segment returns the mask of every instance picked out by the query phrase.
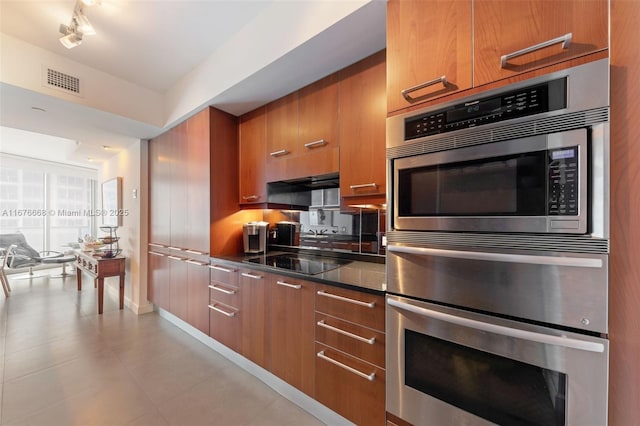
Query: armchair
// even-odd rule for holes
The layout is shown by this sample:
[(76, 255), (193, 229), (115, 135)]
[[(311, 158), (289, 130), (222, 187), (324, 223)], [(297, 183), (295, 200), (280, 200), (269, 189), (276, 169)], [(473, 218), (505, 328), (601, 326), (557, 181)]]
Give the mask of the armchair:
[(64, 256), (62, 253), (54, 251), (46, 251), (38, 252), (26, 242), (24, 235), (20, 233), (15, 233), (11, 234), (0, 234), (0, 248), (3, 248), (4, 254), (2, 264), (2, 269), (0, 273), (2, 281), (3, 287), (7, 287), (10, 292), (10, 288), (5, 273), (5, 268), (14, 269), (29, 267), (29, 275), (23, 278), (32, 278), (36, 277), (33, 273), (33, 267), (43, 263), (43, 260)]

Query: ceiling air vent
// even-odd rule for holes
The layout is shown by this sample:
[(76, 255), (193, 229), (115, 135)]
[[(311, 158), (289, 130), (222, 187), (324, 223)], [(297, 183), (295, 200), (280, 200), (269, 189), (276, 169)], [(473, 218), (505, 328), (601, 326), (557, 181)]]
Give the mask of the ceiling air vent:
[(45, 82), (46, 86), (62, 90), (71, 94), (80, 95), (80, 78), (52, 69), (47, 67), (45, 68), (46, 74), (46, 78)]

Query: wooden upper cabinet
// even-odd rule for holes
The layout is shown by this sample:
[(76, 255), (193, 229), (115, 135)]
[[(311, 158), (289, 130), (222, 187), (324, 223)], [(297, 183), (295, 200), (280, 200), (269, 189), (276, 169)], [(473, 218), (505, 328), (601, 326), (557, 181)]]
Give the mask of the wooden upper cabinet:
[(340, 112), (341, 116), (340, 135), (341, 146), (340, 151), (340, 189), (342, 197), (384, 195), (386, 188), (386, 160), (385, 156), (386, 118), (386, 73), (385, 50), (367, 58), (341, 71), (340, 92)]
[(149, 232), (149, 241), (157, 244), (170, 245), (170, 209), (171, 201), (170, 197), (171, 173), (171, 131), (160, 135), (149, 142), (149, 217), (150, 221)]
[[(608, 0), (475, 0), (473, 13), (474, 21), (474, 85), (478, 86), (512, 76), (517, 74), (553, 64), (608, 48)], [(500, 58), (528, 48), (528, 53), (505, 58), (504, 64)], [(563, 49), (562, 37), (571, 34), (570, 44)], [(552, 40), (556, 42), (543, 48), (544, 43)]]
[[(478, 86), (512, 76), (524, 72), (551, 65), (608, 48), (608, 0), (476, 0), (473, 7), (474, 19), (474, 85)], [(565, 47), (564, 40), (569, 40)]]
[(339, 145), (338, 128), (338, 77), (335, 73), (329, 76), (301, 89), (298, 96), (299, 109), (298, 146), (301, 154), (321, 149), (334, 148)]
[(267, 137), (266, 144), (268, 161), (276, 161), (280, 159), (289, 158), (297, 153), (298, 127), (298, 92), (294, 92), (267, 105)]
[(209, 109), (205, 109), (187, 121), (187, 138), (188, 142), (184, 148), (186, 152), (186, 186), (187, 202), (186, 206), (187, 214), (187, 240), (184, 247), (205, 253), (209, 253), (209, 237), (210, 199), (210, 165), (209, 161), (210, 151)]
[(240, 118), (239, 134), (239, 204), (265, 203), (266, 199), (266, 172), (265, 168), (266, 148), (266, 108), (262, 107), (244, 115)]
[[(388, 112), (396, 111), (416, 104), (472, 87), (472, 0), (390, 0), (387, 4), (387, 106)], [(519, 5), (520, 1), (513, 1), (514, 8)], [(446, 78), (446, 85), (441, 82), (441, 77)], [(417, 87), (433, 82), (422, 89)], [(402, 95), (404, 90), (408, 99)]]
[(170, 192), (171, 196), (170, 211), (170, 230), (171, 238), (170, 245), (180, 248), (188, 248), (189, 239), (188, 236), (187, 194), (188, 177), (187, 148), (188, 144), (187, 131), (187, 123), (183, 122), (171, 130), (172, 135), (171, 150), (171, 171)]

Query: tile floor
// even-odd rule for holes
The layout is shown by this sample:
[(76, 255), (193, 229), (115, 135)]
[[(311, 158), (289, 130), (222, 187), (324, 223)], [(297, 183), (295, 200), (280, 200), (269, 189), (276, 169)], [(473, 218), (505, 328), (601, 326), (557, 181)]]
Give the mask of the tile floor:
[(77, 292), (75, 278), (45, 278), (26, 280), (11, 280), (12, 294), (7, 300), (0, 294), (0, 425), (304, 425), (322, 425), (320, 421), (284, 398), (263, 383), (154, 313), (138, 316), (128, 310), (118, 311), (117, 300), (105, 293), (104, 315), (97, 315), (97, 294), (91, 285), (84, 285), (82, 292)]

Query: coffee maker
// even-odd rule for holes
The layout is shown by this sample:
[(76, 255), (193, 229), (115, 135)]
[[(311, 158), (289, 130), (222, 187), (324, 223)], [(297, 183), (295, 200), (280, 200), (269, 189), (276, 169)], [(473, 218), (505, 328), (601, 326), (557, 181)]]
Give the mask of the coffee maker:
[(266, 252), (267, 240), (268, 222), (248, 222), (243, 225), (243, 232), (244, 252), (253, 254)]

